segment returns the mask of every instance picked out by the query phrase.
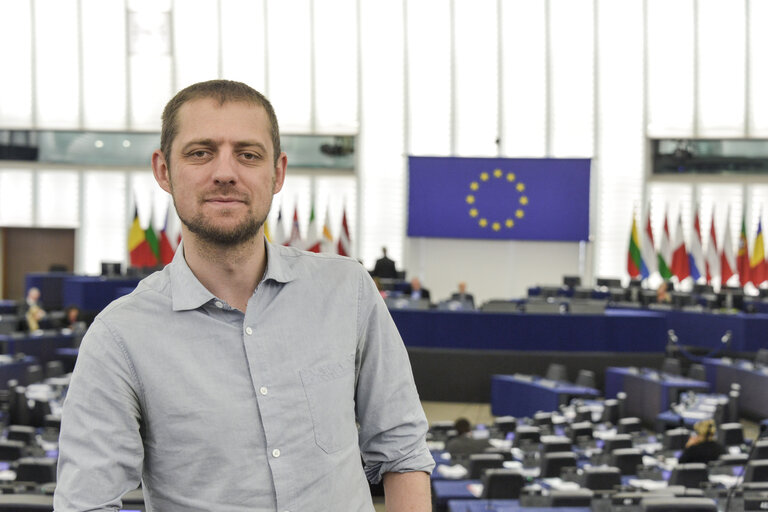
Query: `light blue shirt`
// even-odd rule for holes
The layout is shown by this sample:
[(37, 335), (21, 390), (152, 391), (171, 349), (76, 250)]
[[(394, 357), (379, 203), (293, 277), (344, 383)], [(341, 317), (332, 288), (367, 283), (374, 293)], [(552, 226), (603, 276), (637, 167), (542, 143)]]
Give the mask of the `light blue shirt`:
[(415, 389), (406, 350), (384, 303), (365, 269), (352, 259), (329, 255), (317, 255), (267, 243), (267, 271), (242, 313), (211, 294), (193, 275), (179, 249), (171, 265), (143, 280), (133, 293), (112, 303), (96, 319), (84, 338), (63, 410), (57, 487), (54, 502), (56, 512), (111, 510), (120, 505), (120, 497), (143, 482), (147, 510), (167, 512), (314, 511), (373, 511), (367, 478), (376, 483), (384, 472), (431, 471), (434, 463), (425, 443), (427, 423)]

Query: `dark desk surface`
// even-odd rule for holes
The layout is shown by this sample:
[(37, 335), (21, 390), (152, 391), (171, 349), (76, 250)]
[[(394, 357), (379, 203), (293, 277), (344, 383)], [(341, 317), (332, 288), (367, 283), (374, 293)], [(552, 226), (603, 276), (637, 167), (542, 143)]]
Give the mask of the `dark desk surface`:
[(667, 337), (664, 313), (641, 311), (624, 311), (595, 315), (512, 314), (473, 312), (391, 310), (391, 314), (407, 347), (509, 350), (554, 351), (658, 352), (664, 349)]
[(491, 401), (492, 415), (501, 416), (509, 415), (519, 417), (531, 417), (538, 411), (556, 411), (560, 405), (568, 402), (571, 397), (588, 396), (596, 397), (600, 395), (599, 391), (595, 389), (564, 382), (560, 382), (534, 377), (525, 378), (512, 375), (493, 375), (491, 383)]
[(715, 392), (725, 394), (729, 392), (732, 383), (739, 383), (741, 387), (738, 403), (739, 411), (751, 417), (758, 419), (768, 418), (768, 372), (742, 361), (735, 361), (729, 364), (720, 359), (713, 359), (707, 358), (702, 361), (707, 371), (707, 375), (712, 381)]
[(521, 507), (518, 500), (453, 500), (448, 502), (448, 506), (447, 510), (450, 512), (590, 512), (591, 507)]
[(605, 398), (614, 398), (620, 390), (627, 394), (626, 405), (626, 415), (639, 417), (646, 425), (653, 425), (660, 413), (668, 410), (680, 391), (686, 390), (711, 391), (709, 382), (695, 380), (683, 377), (663, 374), (655, 370), (610, 367), (606, 369), (605, 390)]

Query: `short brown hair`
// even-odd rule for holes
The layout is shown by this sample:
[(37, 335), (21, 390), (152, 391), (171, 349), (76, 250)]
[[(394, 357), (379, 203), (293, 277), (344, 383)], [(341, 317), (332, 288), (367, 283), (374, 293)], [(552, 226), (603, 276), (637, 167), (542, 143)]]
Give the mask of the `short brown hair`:
[(161, 149), (167, 163), (170, 164), (170, 154), (173, 142), (178, 133), (178, 113), (182, 105), (192, 100), (208, 98), (214, 99), (221, 105), (227, 102), (244, 102), (261, 106), (265, 109), (270, 123), (272, 143), (274, 152), (274, 162), (276, 166), (281, 150), (279, 128), (277, 118), (273, 108), (268, 99), (262, 94), (244, 83), (234, 81), (217, 79), (193, 84), (181, 90), (167, 103), (162, 114)]

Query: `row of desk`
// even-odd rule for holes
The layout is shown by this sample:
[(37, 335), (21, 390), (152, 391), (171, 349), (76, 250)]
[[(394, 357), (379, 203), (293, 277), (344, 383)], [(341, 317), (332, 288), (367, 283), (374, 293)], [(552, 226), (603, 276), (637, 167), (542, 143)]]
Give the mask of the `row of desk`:
[(680, 344), (715, 349), (722, 345), (721, 339), (726, 331), (733, 333), (729, 349), (738, 352), (752, 352), (768, 347), (768, 314), (756, 313), (719, 314), (676, 311), (659, 311), (620, 309), (607, 309), (605, 314), (585, 315), (486, 313), (478, 311), (392, 310), (391, 314), (407, 347), (455, 349), (564, 351), (654, 352), (663, 351), (667, 341), (667, 331), (672, 328), (676, 333)]

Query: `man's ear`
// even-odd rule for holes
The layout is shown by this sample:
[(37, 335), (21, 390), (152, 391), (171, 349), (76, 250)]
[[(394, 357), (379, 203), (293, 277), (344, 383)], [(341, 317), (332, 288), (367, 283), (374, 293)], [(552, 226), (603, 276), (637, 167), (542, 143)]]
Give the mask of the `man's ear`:
[(285, 152), (282, 152), (279, 157), (275, 166), (275, 177), (273, 191), (273, 195), (278, 193), (282, 188), (285, 179), (287, 167), (287, 156)]
[(170, 194), (171, 192), (171, 188), (168, 165), (162, 152), (158, 149), (153, 152), (151, 161), (153, 170), (153, 174), (157, 182), (162, 189)]

